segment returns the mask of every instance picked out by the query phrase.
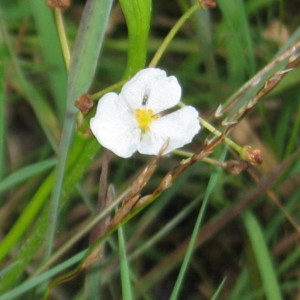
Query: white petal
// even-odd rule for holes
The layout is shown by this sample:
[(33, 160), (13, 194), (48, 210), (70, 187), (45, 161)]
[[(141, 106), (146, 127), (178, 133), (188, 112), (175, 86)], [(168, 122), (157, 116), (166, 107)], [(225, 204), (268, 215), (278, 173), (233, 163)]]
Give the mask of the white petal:
[(125, 158), (129, 157), (137, 150), (137, 146), (140, 140), (140, 129), (137, 129), (135, 117), (121, 101), (116, 93), (108, 93), (99, 100), (97, 110), (95, 117), (91, 119), (90, 124), (91, 129), (100, 144), (112, 151), (117, 155)]
[(181, 96), (181, 87), (177, 81), (176, 77), (172, 76), (167, 77), (166, 72), (158, 68), (148, 68), (140, 71), (129, 81), (124, 85), (120, 94), (120, 98), (126, 102), (128, 106), (132, 108), (133, 110), (140, 107), (145, 106), (146, 109), (152, 109), (155, 115), (156, 114), (174, 106), (179, 103)]
[(138, 147), (138, 151), (143, 154), (152, 154), (156, 155), (160, 150), (166, 141), (169, 139), (169, 143), (168, 147), (164, 153), (165, 154), (177, 148), (179, 148), (192, 141), (193, 137), (199, 132), (200, 128), (198, 117), (198, 112), (192, 106), (186, 106), (174, 112), (160, 118), (152, 122), (150, 126), (150, 130), (146, 133)]

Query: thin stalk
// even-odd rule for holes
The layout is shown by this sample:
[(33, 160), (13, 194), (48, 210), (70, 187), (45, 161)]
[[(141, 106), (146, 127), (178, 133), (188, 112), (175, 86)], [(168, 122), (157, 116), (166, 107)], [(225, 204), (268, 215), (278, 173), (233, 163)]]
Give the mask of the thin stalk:
[[(213, 134), (218, 137), (220, 137), (223, 133), (215, 128), (215, 127), (205, 120), (199, 116), (199, 120), (201, 125)], [(236, 151), (240, 154), (242, 153), (243, 147), (242, 147), (227, 137), (225, 137), (224, 140), (225, 143)], [(182, 102), (181, 102), (177, 105), (180, 107), (184, 107), (186, 105)]]
[(104, 89), (96, 93), (91, 96), (93, 100), (97, 100), (103, 96), (105, 94), (114, 90), (116, 90), (122, 87), (126, 81), (127, 80), (124, 80), (120, 81), (112, 85), (111, 85)]
[(58, 33), (61, 45), (64, 58), (67, 71), (69, 69), (70, 61), (70, 57), (71, 57), (69, 48), (68, 41), (66, 36), (65, 27), (63, 22), (62, 13), (60, 8), (55, 8), (54, 10), (56, 22), (57, 24)]
[(149, 67), (154, 67), (156, 66), (169, 45), (179, 30), (184, 24), (191, 16), (194, 13), (199, 9), (201, 8), (201, 7), (197, 1), (196, 3), (187, 10), (172, 28), (163, 41), (161, 45), (157, 51), (149, 64)]

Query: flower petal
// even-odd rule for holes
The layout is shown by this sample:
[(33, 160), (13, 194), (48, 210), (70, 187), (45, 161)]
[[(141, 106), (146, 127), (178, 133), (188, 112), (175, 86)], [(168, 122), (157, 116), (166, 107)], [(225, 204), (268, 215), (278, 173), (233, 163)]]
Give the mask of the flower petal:
[(200, 130), (200, 126), (198, 118), (198, 112), (192, 106), (186, 106), (178, 110), (160, 118), (152, 122), (150, 129), (145, 135), (138, 146), (138, 151), (143, 154), (158, 154), (165, 142), (169, 139), (169, 143), (167, 148), (164, 154), (165, 154), (177, 148), (179, 148), (186, 144), (191, 142), (193, 138), (198, 132)]
[(108, 93), (99, 100), (97, 110), (95, 117), (91, 119), (90, 124), (91, 129), (100, 144), (112, 151), (117, 155), (125, 158), (129, 157), (137, 150), (137, 146), (140, 140), (140, 131), (137, 127), (135, 117), (121, 101), (116, 93)]
[(127, 103), (130, 108), (134, 110), (143, 106), (147, 109), (151, 109), (156, 114), (174, 106), (179, 103), (181, 96), (181, 88), (175, 76), (171, 76), (167, 77), (166, 72), (158, 68), (148, 68), (140, 71), (129, 81), (124, 85), (120, 94), (120, 98)]

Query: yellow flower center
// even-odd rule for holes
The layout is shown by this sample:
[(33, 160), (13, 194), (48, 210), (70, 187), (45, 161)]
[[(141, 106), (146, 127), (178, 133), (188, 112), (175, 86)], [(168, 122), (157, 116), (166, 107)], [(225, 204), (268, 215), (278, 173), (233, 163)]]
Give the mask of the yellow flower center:
[(135, 116), (139, 124), (139, 128), (143, 130), (141, 131), (147, 131), (150, 129), (149, 125), (150, 125), (152, 121), (158, 118), (157, 116), (153, 116), (153, 111), (150, 109), (136, 109), (136, 111)]

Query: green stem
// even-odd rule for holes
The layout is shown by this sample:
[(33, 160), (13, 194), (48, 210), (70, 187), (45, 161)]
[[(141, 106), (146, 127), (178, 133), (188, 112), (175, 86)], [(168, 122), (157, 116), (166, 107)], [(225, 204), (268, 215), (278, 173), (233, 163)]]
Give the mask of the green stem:
[[(218, 130), (212, 125), (211, 124), (200, 117), (199, 116), (200, 123), (202, 126), (218, 137), (222, 135), (222, 134), (223, 133)], [(225, 143), (235, 150), (240, 154), (241, 154), (243, 147), (240, 146), (230, 139), (226, 137), (225, 136), (224, 141)]]
[[(224, 163), (214, 159), (207, 157), (205, 157), (201, 159), (201, 161), (207, 163), (211, 165), (223, 167), (227, 166)], [(182, 150), (175, 149), (177, 150), (173, 150), (172, 153), (179, 156), (186, 157), (188, 158), (193, 156), (194, 154), (194, 153), (188, 151)]]
[(91, 96), (93, 100), (97, 100), (107, 93), (112, 91), (115, 90), (116, 90), (122, 87), (126, 81), (127, 80), (123, 80), (121, 81), (120, 81), (96, 93)]
[(157, 51), (149, 64), (149, 67), (155, 67), (158, 63), (166, 49), (184, 23), (189, 19), (191, 15), (201, 8), (198, 2), (197, 2), (186, 11), (173, 27), (163, 41), (161, 45)]
[[(201, 125), (213, 134), (218, 137), (222, 135), (223, 133), (215, 128), (215, 127), (205, 120), (199, 116), (199, 120)], [(243, 147), (242, 147), (234, 142), (230, 139), (226, 137), (224, 138), (224, 142), (240, 154), (242, 153)], [(180, 107), (184, 107), (186, 105), (182, 102), (181, 102), (177, 105)]]
[(59, 8), (55, 8), (54, 10), (55, 14), (55, 17), (57, 25), (58, 33), (61, 45), (64, 58), (67, 71), (69, 68), (70, 61), (70, 57), (71, 57), (67, 39), (64, 25), (62, 16), (61, 9)]

